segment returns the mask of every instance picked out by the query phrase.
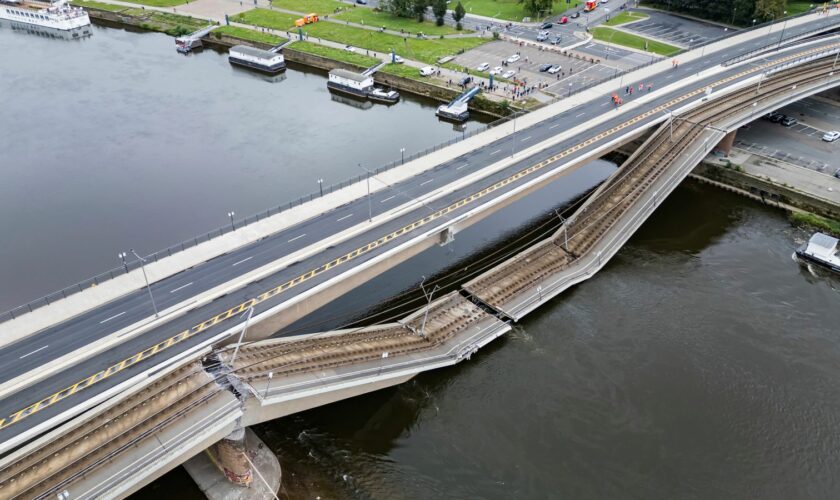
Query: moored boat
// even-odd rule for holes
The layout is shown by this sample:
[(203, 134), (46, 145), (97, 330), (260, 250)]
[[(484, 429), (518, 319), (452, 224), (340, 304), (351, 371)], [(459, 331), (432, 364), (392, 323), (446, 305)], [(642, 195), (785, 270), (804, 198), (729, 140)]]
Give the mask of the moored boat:
[[(60, 0), (50, 3), (19, 1), (12, 0), (0, 2), (0, 18), (8, 21), (64, 31), (76, 31), (89, 27), (91, 23), (88, 14), (84, 9), (70, 6), (66, 0)], [(84, 34), (90, 34), (89, 28)]]
[(808, 242), (800, 247), (796, 251), (796, 256), (803, 261), (816, 264), (836, 272), (840, 272), (840, 250), (838, 250), (838, 239), (823, 233), (816, 232), (812, 235)]
[(229, 63), (246, 67), (270, 74), (275, 74), (286, 70), (286, 66), (283, 54), (278, 52), (273, 52), (242, 45), (237, 45), (229, 49)]

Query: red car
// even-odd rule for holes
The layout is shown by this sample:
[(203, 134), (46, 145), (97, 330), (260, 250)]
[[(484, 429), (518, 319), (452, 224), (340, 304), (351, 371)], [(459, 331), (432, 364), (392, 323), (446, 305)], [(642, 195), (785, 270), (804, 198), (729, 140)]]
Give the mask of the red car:
[(568, 23), (568, 17), (566, 16), (564, 16), (560, 18), (559, 22), (560, 24), (564, 24)]

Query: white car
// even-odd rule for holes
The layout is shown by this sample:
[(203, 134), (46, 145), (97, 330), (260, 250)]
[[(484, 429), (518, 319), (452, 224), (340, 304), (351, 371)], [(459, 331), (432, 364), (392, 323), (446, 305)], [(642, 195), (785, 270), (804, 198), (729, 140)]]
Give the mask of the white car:
[(520, 55), (516, 54), (513, 55), (507, 58), (506, 62), (510, 64), (516, 62), (520, 59)]
[(548, 69), (548, 73), (552, 74), (556, 74), (560, 72), (562, 68), (560, 65), (555, 65)]
[(394, 55), (393, 58), (393, 62), (397, 64), (402, 64), (404, 63), (404, 59), (400, 56), (398, 55)]
[(508, 79), (512, 78), (515, 74), (515, 71), (511, 70), (509, 70), (507, 71), (501, 75), (502, 77), (503, 78)]
[(349, 45), (346, 45), (344, 49), (346, 51), (351, 52), (355, 52), (356, 49), (353, 47)]
[(497, 75), (502, 73), (503, 72), (503, 68), (499, 66), (495, 67), (488, 73), (492, 75)]
[(830, 131), (826, 133), (822, 136), (822, 140), (828, 142), (832, 142), (840, 138), (840, 131)]
[(490, 68), (489, 63), (486, 63), (486, 62), (477, 66), (476, 69), (479, 71), (486, 71)]
[(430, 76), (434, 74), (435, 73), (435, 69), (431, 66), (427, 66), (422, 68), (419, 70), (421, 76)]

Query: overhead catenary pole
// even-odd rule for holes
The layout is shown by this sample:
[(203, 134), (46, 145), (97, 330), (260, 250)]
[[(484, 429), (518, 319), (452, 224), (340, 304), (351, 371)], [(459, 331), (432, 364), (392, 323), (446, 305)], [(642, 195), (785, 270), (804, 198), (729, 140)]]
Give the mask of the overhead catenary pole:
[(433, 295), (440, 287), (436, 284), (431, 291), (427, 293), (425, 289), (424, 283), (427, 277), (423, 276), (420, 286), (423, 293), (427, 300), (427, 305), (424, 314), (423, 320), (421, 326), (420, 333), (421, 337), (426, 338), (425, 327), (430, 307), (432, 301)]
[(248, 328), (250, 320), (252, 316), (254, 311), (253, 306), (250, 306), (245, 314), (244, 312), (243, 315), (247, 315), (245, 323), (241, 332), (233, 353), (230, 363), (231, 369), (233, 369), (235, 360), (237, 356), (239, 350)]

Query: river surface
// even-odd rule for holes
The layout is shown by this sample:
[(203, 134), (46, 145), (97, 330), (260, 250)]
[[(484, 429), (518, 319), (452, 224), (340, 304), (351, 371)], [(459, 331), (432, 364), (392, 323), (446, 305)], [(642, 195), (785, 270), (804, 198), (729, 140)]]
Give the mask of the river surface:
[[(840, 493), (840, 310), (839, 281), (796, 265), (790, 253), (808, 234), (791, 226), (782, 213), (690, 181), (678, 188), (600, 274), (563, 294), (461, 365), (421, 375), (409, 383), (260, 425), (255, 430), (279, 456), (284, 469), (283, 496), (290, 498), (647, 498), (836, 498)], [(361, 110), (330, 100), (322, 73), (289, 70), (284, 81), (271, 83), (229, 67), (223, 56), (209, 51), (186, 58), (176, 55), (170, 37), (97, 28), (91, 39), (70, 43), (16, 33), (1, 27), (0, 166), (4, 180), (0, 188), (0, 304), (11, 306), (113, 265), (116, 253), (130, 246), (153, 251), (225, 222), (227, 210), (250, 214), (314, 190), (317, 177), (339, 180), (356, 174), (357, 164), (376, 165), (393, 160), (401, 147), (418, 151), (460, 133), (433, 118), (434, 103), (407, 98), (397, 106)], [(387, 298), (416, 286), (423, 276), (453, 284), (556, 224), (550, 212), (571, 202), (612, 172), (615, 165), (600, 160), (577, 170), (458, 235), (452, 244), (428, 250), (332, 304), (328, 313), (301, 320), (290, 330), (328, 329), (396, 307), (410, 310), (409, 297), (387, 303)], [(204, 498), (180, 467), (136, 494), (136, 499)]]

